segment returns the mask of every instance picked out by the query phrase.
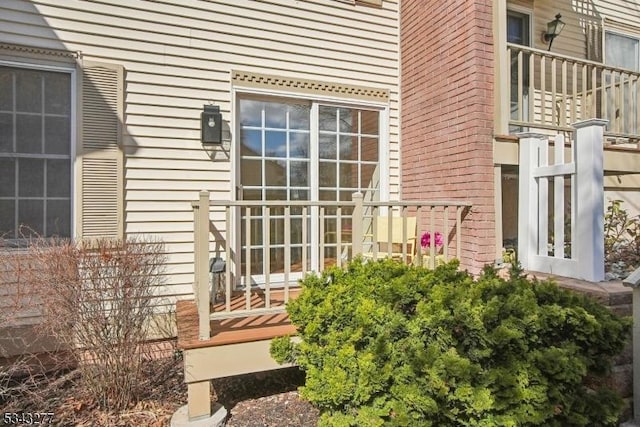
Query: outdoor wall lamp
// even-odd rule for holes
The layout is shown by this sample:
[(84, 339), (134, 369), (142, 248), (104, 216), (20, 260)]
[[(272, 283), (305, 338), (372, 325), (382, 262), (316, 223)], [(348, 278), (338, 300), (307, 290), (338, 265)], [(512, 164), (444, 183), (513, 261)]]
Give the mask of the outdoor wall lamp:
[(555, 19), (547, 23), (547, 29), (545, 33), (543, 33), (543, 40), (549, 43), (548, 51), (550, 51), (553, 41), (562, 31), (566, 24), (561, 20), (561, 14), (558, 13), (555, 17)]
[(220, 107), (215, 105), (204, 105), (204, 110), (201, 114), (201, 140), (202, 144), (218, 144), (222, 143), (222, 116), (220, 112)]

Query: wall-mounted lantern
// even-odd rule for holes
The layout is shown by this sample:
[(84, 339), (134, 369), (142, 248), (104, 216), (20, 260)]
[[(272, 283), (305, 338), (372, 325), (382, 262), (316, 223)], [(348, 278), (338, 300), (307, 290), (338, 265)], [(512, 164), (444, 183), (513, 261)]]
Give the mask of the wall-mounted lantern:
[(543, 35), (543, 40), (549, 43), (548, 51), (550, 50), (554, 39), (561, 33), (566, 24), (561, 20), (561, 14), (558, 13), (553, 21), (547, 22), (547, 31)]
[(201, 140), (202, 144), (218, 144), (222, 143), (222, 115), (220, 112), (220, 107), (215, 105), (204, 105), (204, 110), (201, 114)]

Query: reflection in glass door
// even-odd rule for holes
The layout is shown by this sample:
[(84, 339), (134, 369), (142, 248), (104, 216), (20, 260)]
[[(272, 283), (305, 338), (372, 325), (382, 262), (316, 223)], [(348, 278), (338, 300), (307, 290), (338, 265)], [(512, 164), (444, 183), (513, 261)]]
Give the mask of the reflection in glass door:
[[(303, 207), (291, 207), (290, 252), (289, 266), (292, 280), (300, 276), (302, 271), (319, 270), (319, 256), (324, 256), (324, 265), (335, 263), (337, 256), (346, 256), (350, 247), (351, 211), (343, 208), (342, 215), (346, 217), (338, 221), (337, 208), (342, 201), (350, 201), (353, 193), (359, 191), (365, 195), (365, 200), (379, 200), (379, 111), (321, 104), (308, 101), (274, 98), (240, 97), (239, 102), (239, 175), (243, 200), (265, 201), (264, 206), (269, 206), (269, 201), (327, 201), (336, 202), (324, 210), (324, 253), (318, 252), (319, 234), (318, 208), (307, 209), (307, 245), (303, 249)], [(260, 284), (268, 270), (272, 284), (284, 280), (285, 262), (285, 231), (284, 208), (271, 208), (269, 222), (265, 222), (263, 208), (253, 208), (248, 218), (245, 211), (241, 212), (240, 243), (242, 278), (246, 270), (246, 221), (250, 221), (250, 263), (253, 282)], [(345, 244), (339, 248), (336, 241), (337, 227), (341, 227), (342, 240)], [(269, 239), (268, 250), (264, 239), (266, 235)], [(308, 261), (303, 270), (303, 258)]]
[[(325, 265), (334, 264), (338, 256), (346, 260), (350, 254), (352, 208), (342, 208), (338, 218), (338, 208), (342, 201), (351, 201), (353, 192), (362, 192), (365, 200), (379, 200), (379, 113), (374, 110), (366, 110), (320, 105), (319, 110), (318, 171), (319, 169), (318, 196), (319, 201), (335, 201), (335, 207), (325, 208), (324, 240), (325, 244), (324, 253)], [(341, 239), (347, 245), (339, 245), (337, 240), (339, 226)]]
[[(240, 126), (240, 178), (243, 199), (264, 201), (275, 200), (310, 200), (310, 107), (308, 103), (246, 99), (240, 99), (239, 104)], [(246, 258), (246, 220), (250, 221), (251, 233), (250, 250), (251, 272), (255, 280), (260, 281), (266, 270), (275, 275), (273, 279), (277, 281), (277, 275), (284, 272), (285, 253), (284, 222), (284, 208), (274, 208), (270, 210), (269, 224), (264, 224), (262, 208), (253, 208), (249, 219), (242, 211), (241, 237), (242, 271), (245, 272)], [(302, 208), (293, 208), (290, 235), (291, 257), (291, 272), (302, 272)], [(267, 234), (266, 227), (269, 227), (269, 253), (266, 257), (264, 238)], [(269, 265), (264, 265), (264, 259), (269, 259)]]

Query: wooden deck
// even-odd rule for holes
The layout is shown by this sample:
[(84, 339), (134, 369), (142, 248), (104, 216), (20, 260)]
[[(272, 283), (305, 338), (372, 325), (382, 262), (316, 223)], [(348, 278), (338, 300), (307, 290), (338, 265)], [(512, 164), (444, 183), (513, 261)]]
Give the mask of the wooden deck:
[[(198, 336), (198, 318), (196, 305), (193, 300), (177, 301), (176, 307), (178, 335), (178, 347), (184, 350), (218, 346), (264, 340), (280, 336), (296, 334), (296, 329), (290, 322), (287, 313), (240, 317), (235, 318), (211, 321), (211, 338), (207, 340), (200, 340)], [(245, 295), (243, 291), (232, 294), (231, 303), (232, 311), (245, 309)], [(253, 291), (251, 297), (251, 308), (263, 308), (265, 301), (264, 291)], [(284, 294), (282, 290), (271, 290), (271, 307), (284, 305)], [(212, 306), (212, 312), (224, 312), (224, 303), (217, 303)], [(290, 299), (299, 296), (300, 288), (292, 288), (290, 292)]]

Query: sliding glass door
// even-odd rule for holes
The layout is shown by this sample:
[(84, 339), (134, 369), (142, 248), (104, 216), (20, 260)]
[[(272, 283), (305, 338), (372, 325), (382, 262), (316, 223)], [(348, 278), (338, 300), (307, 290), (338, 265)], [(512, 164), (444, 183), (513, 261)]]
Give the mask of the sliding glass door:
[[(253, 284), (264, 282), (267, 270), (272, 283), (282, 282), (286, 265), (291, 273), (290, 281), (300, 277), (303, 271), (319, 270), (321, 264), (330, 265), (350, 250), (350, 218), (337, 218), (338, 208), (345, 201), (350, 201), (352, 193), (360, 191), (370, 200), (379, 200), (380, 128), (380, 111), (306, 100), (251, 96), (241, 96), (238, 100), (239, 143), (238, 172), (241, 199), (259, 201), (262, 206), (269, 206), (269, 201), (322, 201), (335, 202), (323, 210), (323, 248), (319, 246), (320, 215), (319, 208), (308, 208), (303, 222), (303, 207), (292, 207), (289, 213), (291, 220), (287, 231), (284, 208), (271, 208), (268, 221), (262, 207), (252, 208), (249, 215), (243, 210), (241, 214), (238, 249), (241, 253), (241, 276), (245, 275), (248, 249)], [(338, 226), (344, 245), (338, 246), (336, 239)], [(247, 220), (250, 225), (250, 237), (247, 248)], [(303, 247), (303, 227), (306, 223), (306, 243)], [(351, 212), (345, 208), (341, 214), (347, 216)], [(286, 243), (290, 248), (289, 258), (285, 249)]]

